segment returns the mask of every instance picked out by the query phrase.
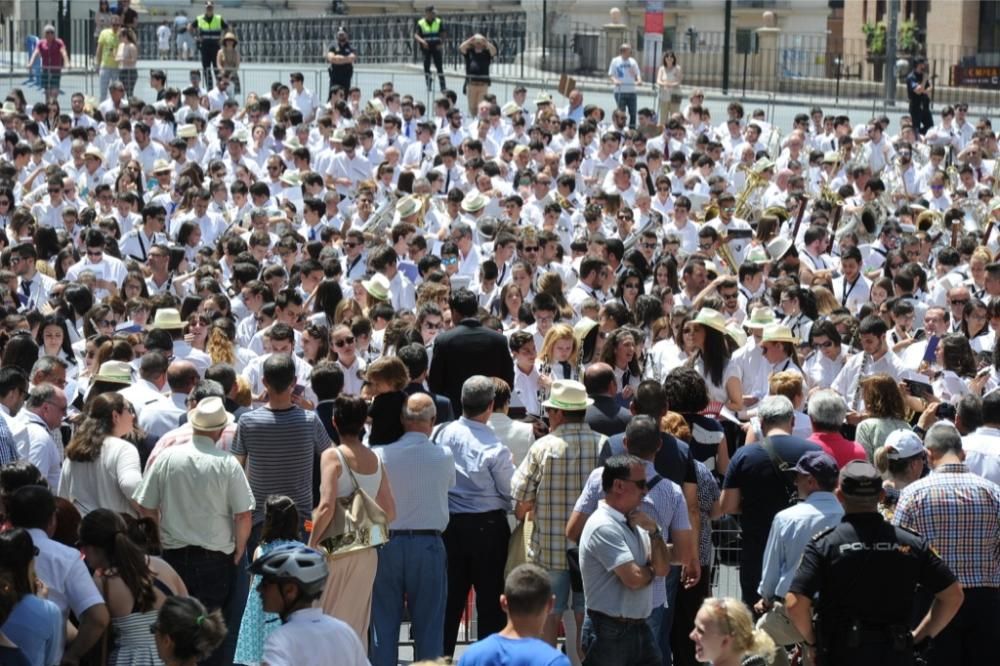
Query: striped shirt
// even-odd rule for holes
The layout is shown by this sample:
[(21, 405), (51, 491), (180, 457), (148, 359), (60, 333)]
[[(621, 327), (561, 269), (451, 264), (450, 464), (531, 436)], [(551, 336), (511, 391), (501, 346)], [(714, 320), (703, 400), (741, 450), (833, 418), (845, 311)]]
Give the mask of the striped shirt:
[(18, 460), (19, 456), (14, 438), (5, 418), (0, 418), (0, 467), (14, 461)]
[(308, 412), (297, 407), (277, 411), (265, 406), (241, 415), (232, 448), (232, 454), (247, 457), (246, 472), (256, 503), (252, 519), (254, 524), (263, 521), (266, 501), (271, 494), (287, 495), (295, 502), (302, 518), (309, 517), (313, 508), (313, 469), (316, 457), (331, 445), (331, 441), (321, 421), (314, 412)]
[(926, 538), (956, 575), (963, 587), (1000, 587), (1000, 486), (971, 473), (964, 463), (941, 464), (928, 476), (904, 488), (901, 492), (892, 522), (917, 532)]
[(534, 502), (534, 524), (529, 551), (532, 561), (550, 570), (567, 570), (565, 527), (576, 501), (590, 474), (599, 464), (599, 453), (607, 437), (593, 431), (584, 423), (565, 423), (533, 444), (514, 475), (512, 483), (512, 497), (519, 502)]

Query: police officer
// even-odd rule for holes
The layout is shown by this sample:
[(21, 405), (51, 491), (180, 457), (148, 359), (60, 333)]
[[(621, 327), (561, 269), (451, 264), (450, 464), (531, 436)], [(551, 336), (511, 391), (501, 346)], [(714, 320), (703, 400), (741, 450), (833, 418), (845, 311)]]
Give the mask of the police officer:
[[(841, 524), (815, 535), (807, 547), (786, 598), (787, 614), (805, 639), (807, 658), (811, 663), (860, 666), (909, 666), (914, 663), (914, 650), (920, 650), (949, 623), (962, 604), (963, 593), (955, 576), (921, 536), (885, 521), (876, 509), (883, 492), (880, 475), (871, 464), (863, 461), (852, 461), (842, 468), (836, 495), (846, 511)], [(930, 609), (914, 630), (910, 629), (917, 583), (935, 595)], [(813, 623), (812, 603), (818, 592), (819, 598), (815, 629)]]
[(417, 21), (417, 29), (414, 36), (420, 47), (423, 54), (423, 65), (428, 92), (432, 90), (432, 82), (430, 66), (432, 59), (438, 74), (441, 91), (446, 89), (445, 77), (443, 73), (442, 50), (442, 41), (445, 35), (442, 26), (442, 21), (436, 15), (434, 6), (428, 6), (425, 10), (425, 16)]
[(221, 15), (215, 14), (213, 2), (209, 0), (205, 6), (205, 13), (197, 17), (194, 24), (197, 39), (200, 45), (202, 67), (206, 84), (206, 89), (211, 89), (213, 85), (212, 70), (216, 70), (216, 76), (218, 75), (217, 55), (220, 48), (223, 31), (229, 29), (229, 25), (224, 20)]

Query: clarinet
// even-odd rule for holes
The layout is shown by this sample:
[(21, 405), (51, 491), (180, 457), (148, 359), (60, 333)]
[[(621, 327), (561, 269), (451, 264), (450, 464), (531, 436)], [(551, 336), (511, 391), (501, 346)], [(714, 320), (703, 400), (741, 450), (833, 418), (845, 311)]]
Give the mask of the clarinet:
[(865, 375), (871, 363), (872, 358), (868, 353), (862, 352), (864, 354), (862, 363), (859, 371), (858, 378), (851, 405), (851, 410), (857, 412), (861, 400), (862, 384)]
[[(539, 382), (539, 387), (537, 391), (537, 396), (538, 404), (541, 405), (548, 397), (549, 392), (542, 387), (541, 382)], [(539, 371), (539, 375), (547, 375), (551, 377), (551, 363), (544, 363)]]

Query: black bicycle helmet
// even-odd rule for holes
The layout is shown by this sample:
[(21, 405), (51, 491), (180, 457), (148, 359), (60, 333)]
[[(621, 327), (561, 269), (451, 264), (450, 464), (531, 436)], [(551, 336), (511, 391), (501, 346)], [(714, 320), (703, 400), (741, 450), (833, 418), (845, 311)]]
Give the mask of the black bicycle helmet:
[(328, 571), (324, 555), (314, 549), (303, 546), (286, 545), (278, 547), (257, 559), (250, 565), (250, 572), (268, 578), (297, 581), (306, 595), (316, 595), (322, 591), (328, 575)]

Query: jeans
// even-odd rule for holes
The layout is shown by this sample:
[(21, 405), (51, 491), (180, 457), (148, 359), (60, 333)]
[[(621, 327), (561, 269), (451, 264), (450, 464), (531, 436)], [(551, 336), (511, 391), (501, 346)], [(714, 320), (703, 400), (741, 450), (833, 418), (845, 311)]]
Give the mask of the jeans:
[(373, 588), (372, 611), (372, 638), (370, 642), (369, 657), (373, 666), (396, 666), (398, 657), (398, 642), (405, 601), (411, 622), (410, 633), (414, 643), (414, 661), (435, 660), (443, 655), (444, 617), (447, 588), (446, 568), (447, 558), (443, 541), (438, 535), (393, 535), (388, 543), (379, 548), (378, 567)]
[(588, 611), (583, 624), (582, 635), (583, 666), (661, 666), (661, 654), (649, 626), (646, 621), (632, 622), (624, 622), (593, 611)]
[[(207, 550), (199, 547), (190, 546), (185, 548), (165, 550), (162, 558), (175, 569), (186, 585), (189, 596), (198, 598), (208, 610), (218, 609), (227, 610), (238, 568), (233, 562), (233, 554)], [(224, 651), (221, 647), (203, 664), (231, 664), (233, 654), (224, 655)], [(239, 625), (229, 628), (230, 632), (238, 633)]]
[(680, 581), (681, 566), (671, 566), (670, 572), (665, 579), (667, 598), (666, 605), (654, 609), (647, 622), (661, 653), (663, 666), (672, 666), (671, 631), (676, 611), (675, 602)]
[(108, 89), (111, 83), (118, 80), (118, 69), (116, 68), (100, 67), (99, 74), (99, 83), (100, 101), (107, 99), (109, 95)]
[(481, 640), (491, 634), (500, 631), (506, 625), (506, 617), (498, 602), (504, 586), (504, 574), (510, 530), (505, 512), (497, 510), (489, 512), (470, 514), (451, 514), (449, 525), (443, 536), (447, 555), (448, 588), (444, 630), (444, 655), (453, 655), (461, 617), (465, 609), (470, 587), (476, 591), (477, 639)]
[(614, 98), (618, 109), (623, 111), (627, 109), (629, 116), (629, 126), (633, 128), (636, 126), (637, 118), (637, 93), (614, 93)]

